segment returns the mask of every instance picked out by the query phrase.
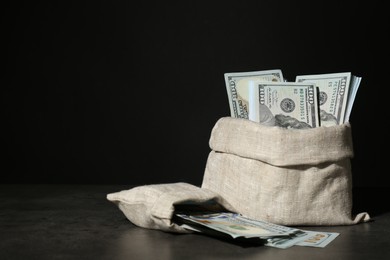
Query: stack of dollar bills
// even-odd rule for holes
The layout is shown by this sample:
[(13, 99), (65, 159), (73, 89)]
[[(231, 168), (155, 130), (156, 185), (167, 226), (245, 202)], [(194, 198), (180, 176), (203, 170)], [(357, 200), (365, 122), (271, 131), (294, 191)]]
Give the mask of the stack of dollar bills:
[(300, 75), (296, 76), (295, 82), (290, 82), (283, 78), (282, 70), (278, 69), (270, 70), (226, 73), (224, 74), (226, 87), (229, 101), (231, 116), (238, 118), (245, 118), (266, 125), (298, 129), (337, 125), (349, 122), (352, 107), (361, 81), (361, 77), (356, 76), (349, 72), (334, 73), (307, 75)]
[(179, 212), (175, 214), (173, 220), (183, 228), (206, 235), (212, 236), (228, 240), (242, 244), (248, 243), (249, 244), (261, 245), (284, 249), (294, 246), (325, 247), (339, 235), (340, 233), (312, 231), (297, 229), (258, 220), (254, 220), (237, 213), (225, 212), (202, 212), (187, 214)]

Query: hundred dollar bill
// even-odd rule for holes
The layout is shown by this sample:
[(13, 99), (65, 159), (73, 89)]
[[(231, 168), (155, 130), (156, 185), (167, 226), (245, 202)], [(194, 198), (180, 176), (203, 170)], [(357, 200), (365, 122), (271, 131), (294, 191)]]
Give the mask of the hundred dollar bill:
[(301, 230), (300, 230), (289, 236), (283, 237), (276, 237), (267, 239), (267, 241), (264, 245), (272, 247), (284, 249), (289, 248), (295, 245), (305, 239), (308, 235), (308, 233)]
[(319, 247), (323, 248), (325, 247), (336, 238), (339, 234), (340, 233), (330, 232), (310, 231), (308, 231), (304, 230), (305, 236), (303, 236), (303, 239), (294, 245), (300, 246)]
[[(228, 236), (232, 239), (243, 242), (263, 244), (263, 245), (278, 248), (285, 249), (296, 245), (300, 246), (323, 247), (327, 245), (337, 237), (340, 233), (302, 230), (290, 227), (275, 224), (264, 221), (251, 219), (237, 213), (227, 212), (215, 212), (211, 213), (193, 212), (193, 214), (175, 213), (176, 218), (175, 222), (185, 229), (217, 237), (224, 237)], [(177, 217), (182, 220), (177, 220)]]
[(286, 237), (278, 237), (267, 239), (266, 246), (268, 246), (285, 249), (294, 246), (298, 246), (319, 247), (324, 248), (337, 237), (339, 233), (328, 232), (316, 231), (300, 230), (299, 232), (295, 232), (293, 235)]
[(263, 81), (280, 82), (284, 81), (282, 72), (279, 68), (274, 70), (253, 71), (249, 72), (239, 72), (225, 73), (224, 75), (231, 115), (232, 117), (248, 119), (248, 82), (254, 80)]
[(306, 82), (315, 83), (319, 89), (319, 96), (320, 118), (322, 126), (329, 126), (341, 124), (343, 123), (346, 114), (346, 110), (348, 102), (348, 97), (351, 81), (352, 76), (351, 72), (344, 72), (340, 73), (317, 74), (313, 75), (302, 75), (296, 76), (296, 82)]
[(249, 115), (248, 119), (265, 125), (301, 129), (318, 127), (320, 124), (319, 117), (317, 88), (315, 84), (311, 83), (283, 82), (263, 82), (251, 81), (249, 84)]
[(212, 230), (220, 232), (229, 235), (233, 238), (254, 238), (265, 239), (283, 236), (289, 236), (299, 231), (298, 229), (290, 228), (266, 222), (247, 218), (238, 213), (222, 212), (218, 213), (194, 214), (190, 215), (177, 213), (176, 216), (188, 221), (183, 224), (189, 225), (191, 230), (199, 230), (198, 228), (202, 226)]
[(351, 113), (355, 98), (360, 84), (362, 78), (357, 76), (354, 76), (353, 74), (352, 78), (350, 90), (349, 89), (348, 102), (346, 112), (344, 120), (344, 124), (346, 122), (349, 122), (349, 118)]

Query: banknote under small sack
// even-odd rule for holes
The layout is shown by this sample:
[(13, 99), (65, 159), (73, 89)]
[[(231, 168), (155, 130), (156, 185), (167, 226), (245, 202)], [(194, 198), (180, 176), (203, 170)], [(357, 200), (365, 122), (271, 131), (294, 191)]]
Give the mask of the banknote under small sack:
[(254, 219), (264, 220), (272, 223), (284, 225), (349, 225), (369, 221), (370, 217), (366, 211), (352, 216), (352, 176), (351, 159), (354, 155), (353, 150), (351, 127), (350, 123), (334, 126), (305, 129), (288, 129), (275, 126), (267, 126), (245, 119), (229, 117), (223, 117), (218, 120), (212, 129), (209, 144), (211, 149), (207, 160), (201, 188), (208, 189), (220, 195), (233, 207), (235, 211)]

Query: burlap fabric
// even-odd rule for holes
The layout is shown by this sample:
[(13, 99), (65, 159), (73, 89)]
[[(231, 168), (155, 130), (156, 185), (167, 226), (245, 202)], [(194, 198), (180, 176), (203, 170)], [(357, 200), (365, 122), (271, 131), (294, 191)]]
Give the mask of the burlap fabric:
[(352, 174), (350, 161), (353, 156), (353, 149), (350, 123), (336, 126), (307, 129), (287, 129), (276, 127), (264, 126), (250, 120), (228, 117), (224, 117), (219, 119), (212, 130), (209, 143), (211, 149), (207, 161), (201, 188), (210, 190), (220, 195), (238, 212), (250, 218), (264, 220), (272, 223), (284, 225), (349, 225), (370, 220), (370, 216), (364, 212), (352, 217)]
[(179, 226), (172, 221), (173, 215), (177, 207), (185, 205), (193, 206), (202, 205), (206, 208), (209, 207), (215, 210), (233, 210), (233, 208), (222, 198), (217, 194), (209, 190), (198, 187), (187, 183), (178, 182), (176, 183), (154, 184), (138, 186), (130, 189), (107, 194), (107, 199), (116, 204), (126, 217), (130, 221), (137, 226), (145, 228), (180, 233), (189, 233), (192, 232)]

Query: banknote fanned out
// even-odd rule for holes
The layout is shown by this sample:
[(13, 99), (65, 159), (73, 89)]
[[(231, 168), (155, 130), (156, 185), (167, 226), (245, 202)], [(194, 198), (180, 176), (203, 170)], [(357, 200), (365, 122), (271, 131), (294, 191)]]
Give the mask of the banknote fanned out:
[[(283, 126), (287, 128), (309, 128), (321, 126), (331, 126), (343, 124), (349, 121), (350, 116), (356, 95), (362, 78), (354, 75), (350, 72), (330, 73), (321, 74), (301, 75), (296, 76), (295, 82), (287, 82), (283, 77), (282, 71), (278, 68), (273, 70), (267, 70), (244, 72), (224, 73), (226, 87), (229, 101), (230, 113), (232, 117), (248, 119), (267, 125), (278, 125), (282, 121), (290, 122)], [(315, 85), (314, 89), (317, 108), (313, 107), (313, 103), (311, 97), (311, 87), (307, 92), (307, 98), (306, 109), (304, 109), (302, 95), (298, 96), (291, 92), (293, 98), (289, 98), (288, 87), (278, 91), (275, 83), (280, 83), (280, 85), (296, 87), (298, 86), (290, 83), (311, 84)], [(265, 84), (262, 89), (258, 90), (252, 86), (257, 86), (261, 83)], [(285, 100), (279, 99), (284, 94)], [(267, 88), (270, 92), (264, 93)], [(274, 104), (280, 102), (279, 106)], [(294, 107), (297, 103), (300, 106)], [(298, 102), (294, 104), (294, 100)]]
[[(349, 116), (351, 105), (349, 101), (351, 84), (353, 82), (352, 88), (356, 88), (356, 83), (360, 84), (360, 79), (357, 80), (350, 72), (343, 72), (341, 73), (313, 74), (314, 75), (300, 75), (296, 77), (296, 82), (308, 82), (315, 83), (319, 89), (319, 98), (320, 114), (321, 126), (328, 126), (343, 124), (346, 120), (349, 120)], [(354, 99), (354, 95), (351, 95), (352, 99)]]
[(221, 232), (223, 232), (229, 235), (233, 238), (241, 237), (250, 238), (254, 237), (267, 239), (278, 236), (288, 236), (298, 231), (297, 229), (289, 228), (279, 225), (272, 224), (264, 221), (250, 219), (236, 213), (226, 212), (218, 212), (216, 213), (207, 213), (187, 215), (188, 214), (176, 214), (176, 216), (189, 221), (188, 224), (198, 224), (215, 230)]
[(248, 119), (249, 108), (248, 99), (248, 81), (260, 81), (281, 82), (285, 79), (283, 79), (282, 71), (279, 69), (275, 69), (273, 70), (268, 70), (245, 72), (239, 72), (225, 73), (224, 75), (231, 115), (232, 117)]
[(317, 86), (313, 83), (281, 82), (263, 82), (253, 81), (249, 83), (249, 119), (264, 125), (275, 126), (286, 128), (295, 128), (299, 129), (319, 127), (320, 123), (318, 109)]
[(201, 212), (190, 214), (183, 213), (175, 213), (174, 221), (182, 227), (190, 230), (212, 236), (216, 236), (221, 238), (232, 239), (238, 242), (261, 244), (267, 246), (285, 249), (295, 245), (317, 247), (324, 247), (337, 237), (339, 233), (312, 231), (303, 230), (271, 223), (261, 220), (250, 219), (240, 214), (231, 212)]

